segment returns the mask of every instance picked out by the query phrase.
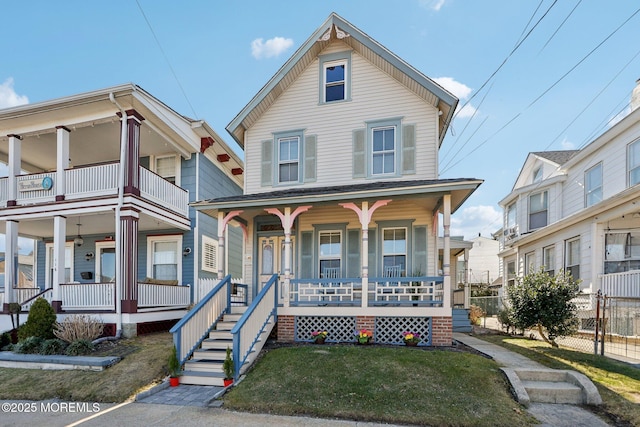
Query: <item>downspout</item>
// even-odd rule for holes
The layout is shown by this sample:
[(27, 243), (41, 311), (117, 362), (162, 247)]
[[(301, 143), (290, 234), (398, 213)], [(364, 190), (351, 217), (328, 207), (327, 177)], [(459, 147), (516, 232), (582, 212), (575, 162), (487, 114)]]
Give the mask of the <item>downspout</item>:
[(115, 214), (116, 222), (115, 226), (116, 234), (116, 288), (115, 290), (117, 322), (116, 327), (116, 337), (120, 337), (122, 332), (122, 325), (121, 292), (122, 288), (121, 259), (121, 248), (122, 244), (121, 237), (121, 224), (120, 220), (121, 214), (121, 209), (124, 203), (124, 192), (123, 194), (126, 153), (127, 123), (127, 116), (126, 112), (116, 100), (112, 92), (108, 94), (110, 100), (120, 111), (122, 124), (121, 129), (120, 152), (120, 157), (118, 183), (118, 201)]

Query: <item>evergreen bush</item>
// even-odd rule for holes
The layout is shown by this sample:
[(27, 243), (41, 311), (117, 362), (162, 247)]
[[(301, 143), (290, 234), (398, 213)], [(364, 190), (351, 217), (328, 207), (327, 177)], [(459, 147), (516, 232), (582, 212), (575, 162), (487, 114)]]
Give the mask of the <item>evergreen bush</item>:
[(87, 340), (76, 340), (69, 345), (64, 353), (69, 356), (75, 356), (84, 355), (88, 354), (92, 352), (94, 348), (93, 344)]
[(50, 339), (54, 338), (53, 329), (56, 322), (56, 313), (49, 303), (43, 298), (39, 298), (32, 304), (26, 323), (19, 328), (18, 333), (19, 340), (22, 341), (29, 337), (35, 336), (44, 339)]
[(21, 341), (16, 345), (14, 347), (14, 352), (24, 354), (38, 354), (41, 346), (44, 340), (40, 337), (34, 336), (30, 336)]
[(43, 355), (53, 355), (64, 354), (67, 346), (67, 343), (59, 339), (50, 339), (42, 342), (39, 353)]

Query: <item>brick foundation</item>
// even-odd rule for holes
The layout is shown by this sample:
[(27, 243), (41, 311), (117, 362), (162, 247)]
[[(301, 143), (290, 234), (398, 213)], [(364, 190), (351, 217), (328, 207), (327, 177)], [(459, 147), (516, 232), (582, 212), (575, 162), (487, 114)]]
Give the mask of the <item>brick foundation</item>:
[(295, 318), (291, 315), (278, 315), (277, 328), (277, 342), (293, 342), (294, 338)]
[(432, 331), (431, 346), (452, 346), (452, 317), (432, 317)]

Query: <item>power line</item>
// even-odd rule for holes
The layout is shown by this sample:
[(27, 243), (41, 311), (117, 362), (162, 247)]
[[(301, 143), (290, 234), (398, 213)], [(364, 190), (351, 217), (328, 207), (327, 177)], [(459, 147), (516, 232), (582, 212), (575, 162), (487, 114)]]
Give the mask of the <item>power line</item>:
[(543, 51), (559, 31), (564, 25), (568, 19), (572, 16), (573, 13), (581, 3), (582, 1), (583, 0), (579, 0), (574, 7), (565, 18), (554, 32), (543, 46), (539, 52), (539, 54)]
[(195, 110), (189, 99), (170, 61), (163, 48), (155, 32), (140, 3), (139, 0), (136, 0), (136, 3), (150, 30), (169, 68), (181, 91), (194, 116), (194, 118), (198, 118), (198, 115)]

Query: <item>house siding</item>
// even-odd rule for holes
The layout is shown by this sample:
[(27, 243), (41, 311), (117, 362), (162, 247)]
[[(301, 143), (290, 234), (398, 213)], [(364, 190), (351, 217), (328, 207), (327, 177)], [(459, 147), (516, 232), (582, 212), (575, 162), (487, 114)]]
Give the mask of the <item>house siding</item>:
[[(272, 139), (274, 132), (303, 129), (305, 134), (317, 136), (317, 176), (315, 181), (304, 185), (318, 187), (352, 182), (352, 130), (366, 128), (367, 121), (402, 117), (402, 124), (416, 124), (416, 163), (418, 167), (415, 174), (393, 177), (384, 179), (437, 179), (437, 109), (427, 104), (423, 100), (353, 51), (351, 59), (352, 73), (351, 101), (319, 104), (318, 94), (319, 80), (319, 61), (315, 60), (252, 127), (247, 133), (247, 143), (245, 148), (246, 168), (246, 194), (265, 192), (265, 187), (261, 186), (261, 141)], [(321, 54), (350, 50), (343, 42), (336, 42)], [(366, 182), (366, 177), (355, 181)], [(401, 147), (399, 137), (397, 147)], [(276, 186), (280, 189), (287, 186)]]

